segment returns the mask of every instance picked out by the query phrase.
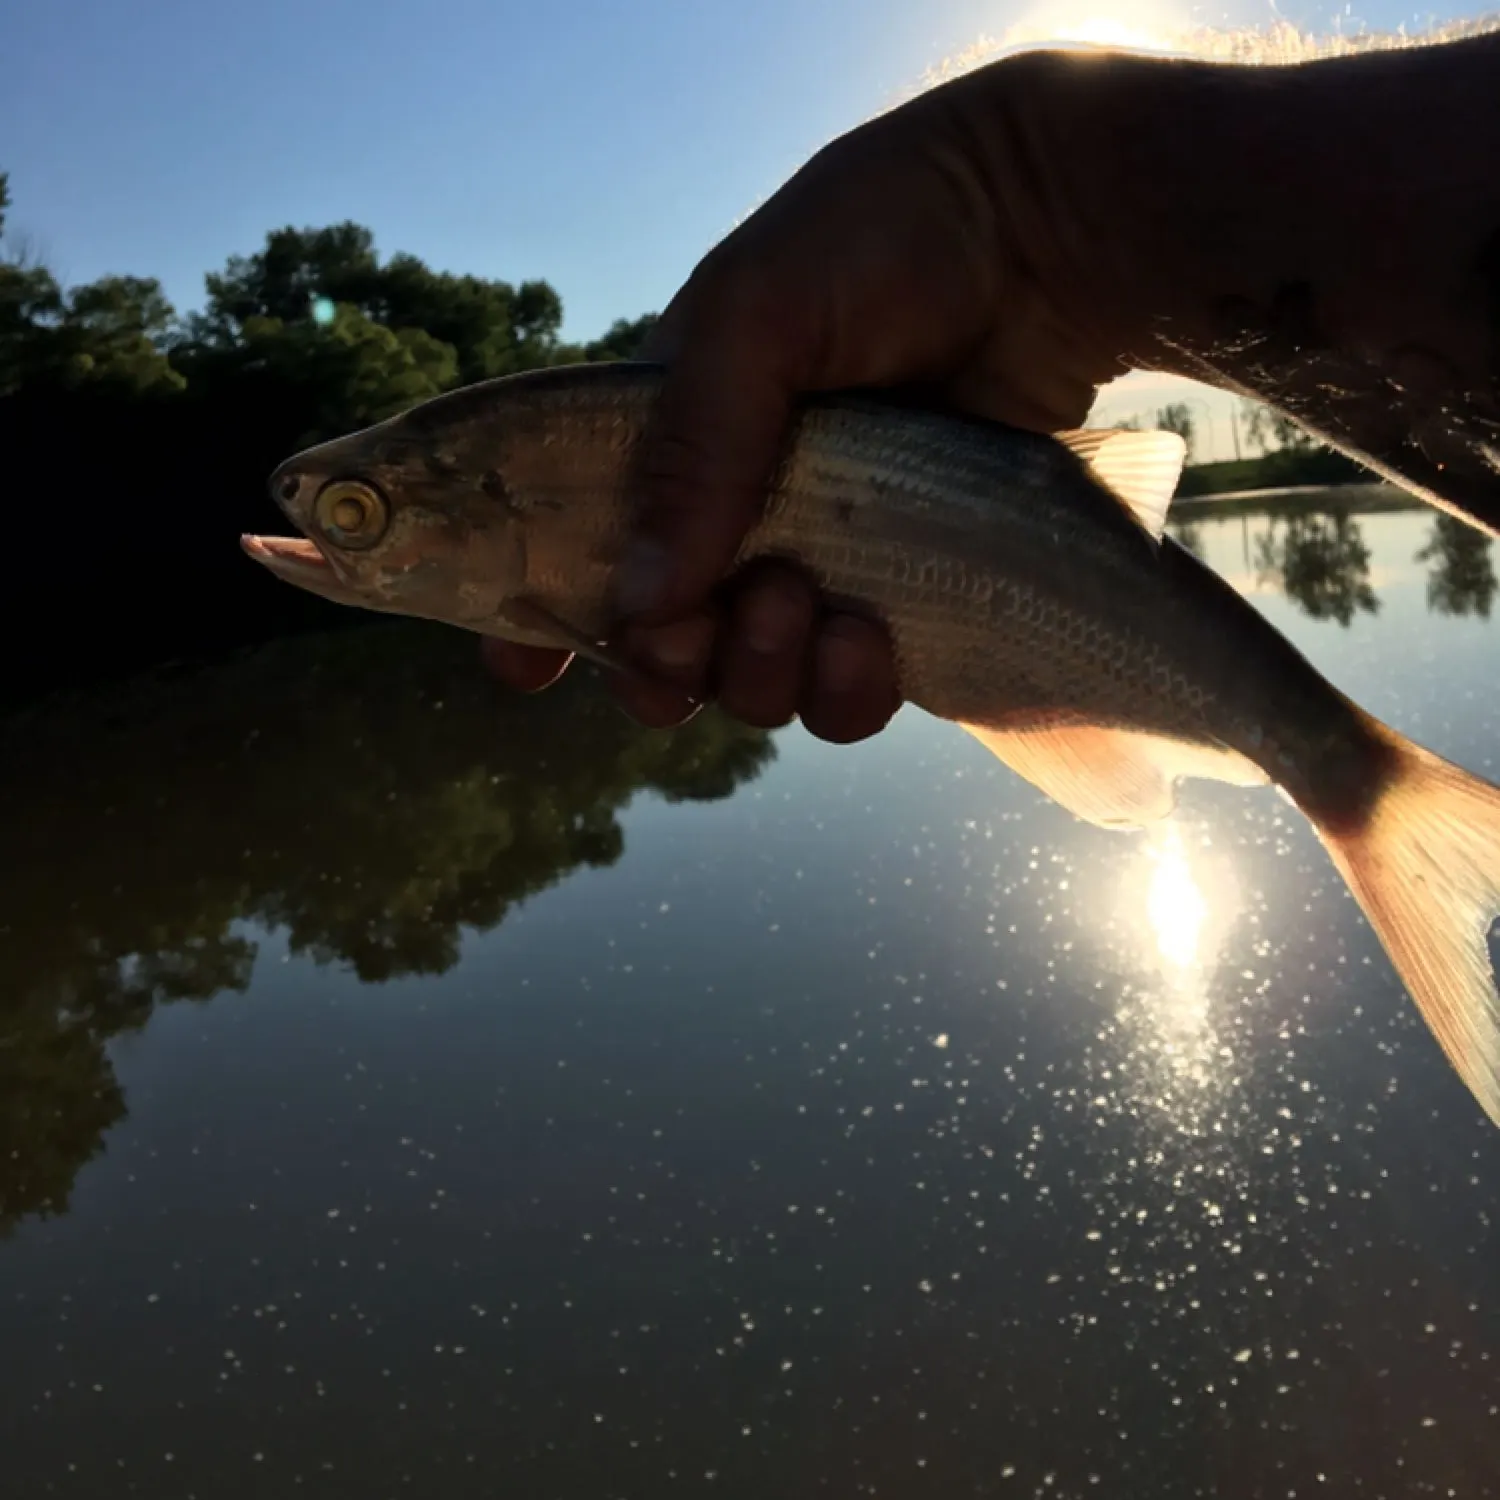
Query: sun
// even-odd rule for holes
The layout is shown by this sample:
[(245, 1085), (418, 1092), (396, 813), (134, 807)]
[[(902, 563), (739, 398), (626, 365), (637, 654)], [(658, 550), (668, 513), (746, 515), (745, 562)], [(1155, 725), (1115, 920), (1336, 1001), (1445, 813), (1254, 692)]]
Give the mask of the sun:
[(1014, 51), (1038, 47), (1093, 48), (1191, 56), (1202, 46), (1203, 29), (1195, 25), (1184, 0), (1034, 0), (997, 32), (985, 32), (969, 46), (925, 70), (921, 88), (937, 86)]
[(1175, 51), (1182, 48), (1192, 26), (1187, 15), (1171, 4), (1120, 0), (1112, 6), (1108, 0), (1085, 0), (1075, 5), (1063, 0), (1045, 0), (1041, 3), (1023, 11), (1013, 24), (1007, 27), (1000, 42), (1006, 47), (1046, 44), (1070, 44), (1152, 52)]
[(1169, 44), (1161, 35), (1115, 17), (1096, 15), (1082, 18), (1065, 26), (1054, 38), (1059, 41), (1084, 43), (1102, 46), (1142, 50), (1154, 50)]

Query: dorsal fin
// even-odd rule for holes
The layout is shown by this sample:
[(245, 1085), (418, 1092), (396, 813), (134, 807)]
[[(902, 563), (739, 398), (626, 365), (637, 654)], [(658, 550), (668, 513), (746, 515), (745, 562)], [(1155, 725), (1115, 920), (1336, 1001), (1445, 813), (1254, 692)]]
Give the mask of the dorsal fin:
[(1074, 430), (1057, 433), (1056, 438), (1086, 464), (1098, 481), (1124, 504), (1143, 528), (1159, 541), (1163, 531), (1168, 511), (1179, 480), (1186, 455), (1186, 444), (1178, 434), (1165, 431), (1102, 430)]

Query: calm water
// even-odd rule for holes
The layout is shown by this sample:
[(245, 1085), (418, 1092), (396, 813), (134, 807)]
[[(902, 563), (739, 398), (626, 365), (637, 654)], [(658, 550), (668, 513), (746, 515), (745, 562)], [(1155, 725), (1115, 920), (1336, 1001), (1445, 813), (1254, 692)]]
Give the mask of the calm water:
[[(1274, 793), (1192, 785), (1170, 828), (1115, 836), (1074, 824), (952, 728), (908, 711), (876, 742), (838, 751), (791, 730), (767, 738), (706, 716), (674, 737), (636, 731), (587, 683), (522, 702), (496, 695), (461, 636), (398, 624), (286, 645), (205, 673), (34, 713), (0, 732), (0, 1492), (7, 1496), (522, 1496), (545, 1500), (653, 1500), (657, 1497), (1500, 1495), (1500, 1140), (1443, 1061), (1307, 827)], [(1370, 709), (1473, 768), (1500, 777), (1493, 566), (1487, 545), (1417, 509), (1324, 513), (1307, 501), (1254, 515), (1224, 503), (1188, 516), (1186, 537)]]

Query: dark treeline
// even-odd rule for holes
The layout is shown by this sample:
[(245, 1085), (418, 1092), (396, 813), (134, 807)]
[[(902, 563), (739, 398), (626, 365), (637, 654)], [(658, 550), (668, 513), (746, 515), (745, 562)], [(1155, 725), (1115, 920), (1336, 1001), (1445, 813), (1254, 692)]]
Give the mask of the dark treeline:
[(1184, 469), (1177, 493), (1183, 498), (1299, 486), (1334, 486), (1368, 483), (1373, 475), (1354, 460), (1319, 443), (1287, 443), (1256, 457), (1191, 465)]
[(271, 232), (260, 250), (206, 276), (203, 310), (180, 317), (154, 278), (116, 275), (70, 289), (4, 241), (7, 185), (0, 173), (0, 426), (11, 475), (6, 537), (20, 584), (5, 591), (7, 636), (26, 643), (6, 675), (9, 694), (165, 660), (188, 658), (308, 626), (340, 623), (341, 611), (275, 582), (238, 553), (240, 531), (286, 529), (264, 490), (274, 464), (303, 445), (369, 424), (457, 385), (539, 366), (631, 356), (655, 317), (617, 321), (600, 339), (581, 345), (561, 341), (562, 298), (546, 281), (509, 282), (433, 270), (411, 254), (379, 256), (370, 230), (352, 223)]

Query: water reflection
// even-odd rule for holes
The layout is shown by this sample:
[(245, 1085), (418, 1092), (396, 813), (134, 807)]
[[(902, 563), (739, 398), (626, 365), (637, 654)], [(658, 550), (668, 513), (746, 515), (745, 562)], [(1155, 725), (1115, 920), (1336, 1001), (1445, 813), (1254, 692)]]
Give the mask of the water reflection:
[(221, 667), (28, 713), (0, 726), (0, 819), (7, 851), (0, 881), (0, 1238), (25, 1214), (62, 1212), (75, 1174), (126, 1110), (104, 1047), (110, 1038), (144, 1028), (155, 1006), (245, 990), (259, 949), (247, 926), (284, 933), (292, 953), (347, 966), (365, 983), (446, 971), (457, 962), (463, 932), (494, 928), (510, 910), (578, 868), (612, 865), (624, 849), (617, 813), (644, 789), (670, 800), (724, 798), (774, 758), (770, 737), (709, 713), (672, 735), (640, 731), (581, 682), (524, 703), (499, 696), (477, 670), (471, 643), (451, 632), (398, 624), (291, 642)]
[(1148, 889), (1147, 908), (1159, 955), (1164, 964), (1173, 969), (1182, 970), (1194, 965), (1199, 956), (1200, 940), (1207, 907), (1182, 847), (1180, 828), (1173, 822), (1159, 837), (1159, 845), (1151, 850), (1152, 872)]
[(1170, 529), (1177, 543), (1202, 561), (1205, 556), (1202, 523), (1190, 520), (1178, 520), (1173, 522)]
[(1314, 619), (1332, 619), (1347, 627), (1357, 612), (1375, 613), (1380, 606), (1370, 580), (1370, 554), (1358, 519), (1343, 509), (1319, 513), (1311, 512), (1272, 518), (1255, 544), (1256, 570), (1260, 584), (1272, 584), (1294, 600)]
[[(15, 1230), (0, 1251), (0, 1492), (90, 1494), (440, 1493), (466, 1496), (815, 1495), (1235, 1496), (1492, 1494), (1500, 1404), (1500, 1181), (1493, 1130), (1441, 1058), (1309, 829), (1269, 791), (1191, 786), (1169, 827), (1122, 838), (1082, 827), (1015, 780), (961, 732), (908, 715), (864, 747), (822, 748), (795, 730), (768, 742), (705, 719), (681, 737), (640, 736), (586, 686), (510, 703), (477, 678), (468, 641), (394, 627), (233, 665), (152, 694), (94, 696), (0, 736), (7, 867), (0, 879), (0, 1191)], [(1464, 546), (1421, 558), (1434, 517), (1341, 498), (1191, 511), (1196, 544), (1357, 700), (1475, 767), (1497, 743), (1492, 627), (1447, 616), (1423, 588)], [(1380, 608), (1340, 627), (1254, 574), (1256, 543), (1320, 508), (1353, 523)], [(727, 796), (688, 813), (633, 794)]]
[(1415, 556), (1417, 561), (1431, 561), (1426, 590), (1429, 608), (1441, 614), (1462, 616), (1471, 614), (1485, 620), (1489, 618), (1497, 584), (1492, 558), (1492, 539), (1453, 517), (1441, 514), (1434, 519), (1429, 540)]
[(1230, 860), (1218, 855), (1196, 820), (1179, 812), (1170, 822), (1143, 835), (1141, 852), (1130, 860), (1119, 883), (1120, 900), (1129, 920), (1141, 921), (1148, 951), (1121, 1013), (1133, 1066), (1119, 1104), (1137, 1118), (1152, 1120), (1151, 1133), (1192, 1137), (1201, 1133), (1208, 1118), (1221, 1109), (1233, 1069), (1216, 1020), (1215, 1001), (1221, 958), (1240, 911)]

